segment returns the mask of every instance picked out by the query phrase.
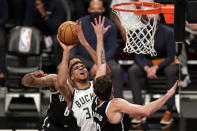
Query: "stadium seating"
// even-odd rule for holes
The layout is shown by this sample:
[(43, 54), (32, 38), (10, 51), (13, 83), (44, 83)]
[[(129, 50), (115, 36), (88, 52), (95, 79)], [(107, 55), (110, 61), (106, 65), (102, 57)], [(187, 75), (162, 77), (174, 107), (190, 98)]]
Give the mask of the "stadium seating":
[(16, 27), (10, 30), (10, 34), (8, 39), (8, 43), (6, 57), (6, 84), (7, 90), (5, 94), (5, 112), (8, 112), (8, 108), (11, 102), (12, 98), (18, 98), (22, 96), (25, 98), (29, 98), (27, 97), (33, 98), (38, 112), (40, 111), (40, 93), (39, 89), (35, 88), (31, 88), (25, 87), (21, 84), (21, 78), (27, 73), (28, 73), (41, 69), (42, 65), (41, 58), (41, 47), (40, 45), (41, 41), (41, 37), (40, 33), (37, 29), (28, 27), (16, 26)]

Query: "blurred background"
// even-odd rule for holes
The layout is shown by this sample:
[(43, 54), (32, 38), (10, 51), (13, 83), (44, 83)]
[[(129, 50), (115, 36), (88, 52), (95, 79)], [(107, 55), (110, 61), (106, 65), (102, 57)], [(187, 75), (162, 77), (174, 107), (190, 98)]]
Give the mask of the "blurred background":
[[(3, 64), (0, 74), (0, 131), (14, 131), (25, 130), (29, 131), (34, 130), (42, 130), (42, 124), (47, 110), (50, 103), (50, 92), (47, 87), (41, 89), (24, 87), (21, 83), (21, 79), (25, 74), (36, 70), (41, 69), (48, 74), (57, 73), (57, 67), (62, 57), (56, 54), (60, 48), (53, 45), (55, 43), (54, 36), (56, 36), (57, 27), (64, 21), (75, 21), (84, 16), (88, 15), (88, 9), (90, 0), (59, 0), (58, 7), (63, 9), (52, 17), (59, 16), (56, 24), (53, 19), (54, 29), (42, 29), (42, 23), (36, 24), (28, 21), (35, 21), (39, 18), (35, 15), (27, 12), (31, 9), (35, 10), (31, 4), (36, 0), (5, 0), (7, 4), (3, 5), (3, 0), (1, 0), (0, 7), (0, 21), (1, 33), (0, 40), (4, 46), (1, 45), (0, 51), (2, 57), (0, 63)], [(147, 123), (136, 126), (129, 125), (130, 130), (166, 130), (178, 131), (182, 130), (193, 131), (197, 130), (196, 124), (197, 122), (197, 71), (197, 30), (190, 28), (190, 26), (185, 25), (186, 21), (192, 23), (197, 23), (195, 13), (196, 15), (197, 2), (191, 0), (184, 3), (180, 0), (159, 0), (155, 2), (173, 4), (177, 3), (176, 12), (180, 12), (175, 14), (175, 25), (168, 25), (175, 29), (175, 35), (179, 35), (175, 38), (177, 54), (178, 56), (182, 50), (186, 50), (186, 55), (185, 57), (188, 73), (185, 74), (181, 72), (181, 66), (179, 66), (179, 78), (182, 83), (176, 94), (176, 107), (173, 108), (174, 116), (174, 122), (170, 125), (166, 127), (162, 127), (159, 123), (159, 120), (166, 108), (163, 108), (148, 118)], [(130, 54), (123, 52), (125, 44), (122, 40), (120, 32), (118, 30), (117, 41), (117, 49), (115, 53), (115, 59), (120, 66), (123, 73), (123, 98), (133, 102), (133, 97), (128, 86), (128, 68), (134, 64), (135, 53)], [(145, 86), (148, 87), (142, 90), (143, 97), (150, 94), (150, 99), (153, 100), (163, 95), (158, 93), (158, 87), (161, 92), (164, 87), (166, 78), (161, 76), (159, 79), (146, 81)], [(21, 53), (16, 50), (17, 46), (15, 44), (16, 42), (21, 43), (19, 34), (22, 31), (29, 33), (28, 29), (23, 31), (22, 27), (32, 27), (31, 33), (32, 33), (31, 41), (32, 41), (35, 47), (31, 47), (30, 52), (23, 52)], [(104, 15), (112, 20), (111, 0), (103, 0), (105, 11)], [(46, 13), (48, 16), (52, 16), (51, 11), (56, 6), (50, 6), (46, 8)], [(48, 1), (58, 2), (55, 0), (42, 0), (43, 3), (49, 4)], [(5, 20), (1, 24), (1, 16), (5, 16)], [(29, 47), (23, 47), (25, 51)], [(153, 96), (153, 94), (159, 94), (157, 95)], [(42, 16), (45, 20), (45, 16)], [(130, 116), (131, 119), (134, 116)], [(180, 20), (181, 22), (176, 22)]]

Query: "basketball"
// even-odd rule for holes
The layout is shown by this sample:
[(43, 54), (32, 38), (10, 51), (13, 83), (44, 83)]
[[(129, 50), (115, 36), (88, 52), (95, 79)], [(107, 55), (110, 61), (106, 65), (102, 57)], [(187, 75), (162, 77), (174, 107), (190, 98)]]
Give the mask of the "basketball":
[(58, 31), (58, 37), (60, 41), (66, 45), (69, 45), (74, 44), (79, 41), (78, 38), (76, 30), (76, 22), (71, 21), (67, 21), (63, 23), (59, 26)]

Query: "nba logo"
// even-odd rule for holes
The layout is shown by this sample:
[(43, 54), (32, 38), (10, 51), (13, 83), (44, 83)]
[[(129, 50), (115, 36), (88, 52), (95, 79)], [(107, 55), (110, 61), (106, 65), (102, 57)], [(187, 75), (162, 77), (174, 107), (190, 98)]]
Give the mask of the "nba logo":
[(20, 33), (19, 48), (20, 53), (21, 52), (25, 52), (25, 53), (30, 51), (31, 43), (31, 38), (32, 32), (31, 28), (22, 28)]

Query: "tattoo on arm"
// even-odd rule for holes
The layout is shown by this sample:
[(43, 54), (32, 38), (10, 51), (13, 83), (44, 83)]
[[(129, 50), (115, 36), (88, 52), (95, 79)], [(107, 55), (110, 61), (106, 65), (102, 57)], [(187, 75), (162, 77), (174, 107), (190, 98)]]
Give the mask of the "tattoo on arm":
[(34, 82), (34, 79), (36, 78), (32, 77), (32, 79), (30, 83), (31, 86)]
[(107, 63), (106, 62), (105, 55), (103, 49), (101, 52), (101, 64)]
[(53, 87), (54, 86), (54, 82), (53, 78), (48, 78), (50, 79), (45, 80), (47, 79), (42, 79), (41, 87), (48, 87), (46, 86), (50, 87)]

